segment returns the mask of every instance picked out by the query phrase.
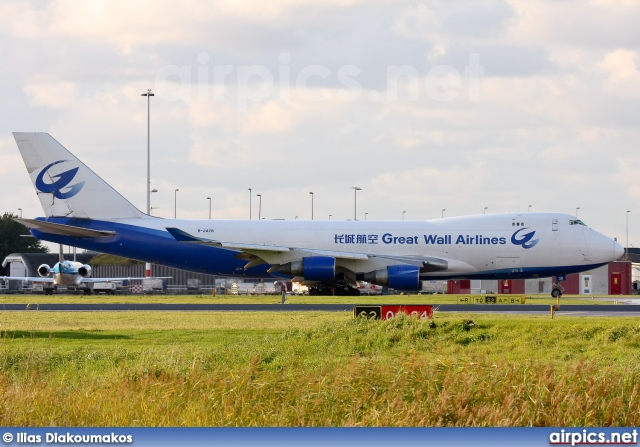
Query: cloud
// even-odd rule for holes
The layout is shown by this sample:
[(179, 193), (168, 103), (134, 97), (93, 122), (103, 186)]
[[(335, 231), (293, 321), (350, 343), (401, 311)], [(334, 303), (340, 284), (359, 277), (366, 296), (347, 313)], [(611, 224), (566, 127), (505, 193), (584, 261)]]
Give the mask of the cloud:
[(76, 99), (77, 89), (76, 83), (72, 82), (35, 82), (24, 85), (24, 91), (28, 97), (31, 104), (38, 107), (44, 107), (62, 109), (72, 107)]
[[(309, 217), (309, 191), (314, 191), (317, 216), (352, 219), (354, 184), (364, 188), (357, 201), (372, 219), (399, 219), (403, 210), (410, 219), (438, 218), (445, 207), (448, 215), (478, 213), (487, 205), (491, 211), (527, 209), (569, 212), (581, 205), (581, 216), (597, 228), (615, 235), (621, 223), (612, 218), (639, 198), (632, 163), (637, 164), (638, 69), (640, 8), (635, 2), (521, 1), (444, 2), (349, 1), (201, 2), (186, 0), (179, 2), (6, 2), (0, 5), (0, 46), (3, 56), (0, 115), (0, 136), (14, 130), (47, 130), (135, 204), (146, 207), (147, 100), (139, 95), (151, 87), (157, 95), (151, 99), (152, 187), (159, 189), (152, 199), (160, 215), (173, 216), (173, 190), (179, 187), (178, 214), (200, 218), (209, 214), (207, 196), (213, 197), (213, 217), (247, 218), (248, 188), (263, 194), (263, 211), (267, 217)], [(1, 186), (5, 191), (20, 183), (6, 206), (33, 207), (34, 216), (39, 206), (12, 141), (0, 140)], [(273, 89), (262, 97), (243, 98), (240, 71), (256, 65), (273, 76)], [(471, 96), (472, 81), (465, 73), (470, 54), (477, 54), (485, 72), (477, 78), (478, 98)], [(388, 67), (411, 67), (413, 79), (390, 80)], [(330, 74), (311, 76), (303, 89), (294, 80), (311, 67), (322, 68)], [(178, 68), (185, 76), (168, 76), (167, 91), (160, 88), (159, 74)], [(358, 69), (349, 86), (338, 75), (343, 67)], [(214, 79), (214, 68), (230, 66), (233, 73), (222, 81)], [(450, 72), (434, 81), (428, 76), (432, 69), (445, 67)], [(428, 88), (456, 94), (444, 99), (429, 94)], [(288, 70), (292, 83), (280, 85), (280, 76)], [(413, 80), (420, 86), (414, 98), (410, 93)], [(253, 79), (251, 89), (261, 85), (261, 80)]]
[(603, 88), (607, 92), (623, 98), (636, 98), (640, 97), (640, 72), (638, 69), (639, 58), (637, 52), (624, 49), (619, 49), (606, 54), (600, 66), (606, 74), (606, 78), (603, 84)]
[(640, 28), (636, 26), (640, 19), (640, 5), (636, 2), (623, 0), (614, 2), (602, 1), (561, 1), (545, 0), (533, 2), (518, 0), (509, 1), (515, 12), (513, 19), (509, 21), (508, 31), (505, 36), (506, 40), (515, 44), (543, 45), (551, 51), (558, 47), (606, 48), (627, 47), (636, 47), (640, 37)]

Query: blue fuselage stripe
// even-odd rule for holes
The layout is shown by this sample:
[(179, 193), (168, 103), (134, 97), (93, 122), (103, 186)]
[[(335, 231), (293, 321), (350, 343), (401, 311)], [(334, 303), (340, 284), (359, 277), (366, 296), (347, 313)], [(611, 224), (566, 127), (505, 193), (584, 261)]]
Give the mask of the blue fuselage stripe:
[(112, 222), (80, 219), (51, 218), (46, 221), (67, 225), (76, 226), (98, 230), (108, 230), (117, 232), (115, 236), (100, 238), (81, 238), (45, 233), (34, 229), (30, 231), (36, 238), (95, 251), (191, 271), (208, 274), (247, 277), (273, 277), (266, 272), (269, 266), (261, 265), (246, 270), (243, 268), (247, 261), (235, 258), (239, 252), (215, 247), (179, 243), (166, 231), (158, 230)]

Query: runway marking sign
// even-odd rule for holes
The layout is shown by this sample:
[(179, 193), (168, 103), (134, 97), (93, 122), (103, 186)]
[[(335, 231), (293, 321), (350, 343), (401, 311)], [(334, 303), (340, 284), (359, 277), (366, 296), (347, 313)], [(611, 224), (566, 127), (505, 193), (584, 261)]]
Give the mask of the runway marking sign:
[(354, 306), (354, 317), (364, 317), (374, 319), (386, 320), (391, 319), (400, 313), (402, 313), (420, 319), (431, 319), (433, 316), (433, 306), (427, 305), (382, 305), (378, 306), (364, 305)]
[(525, 304), (525, 295), (458, 295), (457, 298), (457, 303), (460, 304)]

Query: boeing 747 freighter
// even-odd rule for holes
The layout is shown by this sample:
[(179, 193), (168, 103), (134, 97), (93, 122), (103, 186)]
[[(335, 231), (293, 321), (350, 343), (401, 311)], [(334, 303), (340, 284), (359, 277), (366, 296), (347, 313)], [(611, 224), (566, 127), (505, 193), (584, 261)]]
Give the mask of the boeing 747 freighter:
[[(614, 240), (592, 229), (573, 216), (556, 213), (505, 213), (446, 218), (426, 221), (333, 221), (197, 220), (165, 219), (147, 215), (136, 208), (47, 133), (13, 133), (46, 216), (36, 219), (16, 219), (31, 229), (31, 233), (39, 239), (202, 273), (232, 276), (293, 278), (311, 285), (314, 292), (331, 289), (343, 294), (357, 293), (356, 282), (361, 280), (402, 290), (417, 290), (421, 280), (442, 279), (494, 279), (556, 277), (592, 269), (618, 259), (623, 253), (623, 248)], [(558, 297), (562, 289), (555, 285), (552, 294)]]

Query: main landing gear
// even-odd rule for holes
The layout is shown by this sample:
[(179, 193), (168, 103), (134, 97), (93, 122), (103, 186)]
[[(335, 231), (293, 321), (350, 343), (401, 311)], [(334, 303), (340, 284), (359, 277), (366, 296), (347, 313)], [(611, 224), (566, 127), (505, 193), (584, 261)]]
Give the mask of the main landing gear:
[(556, 299), (560, 298), (562, 296), (564, 289), (561, 285), (561, 281), (562, 281), (566, 278), (563, 276), (556, 276), (556, 282), (553, 283), (552, 286), (551, 296)]

